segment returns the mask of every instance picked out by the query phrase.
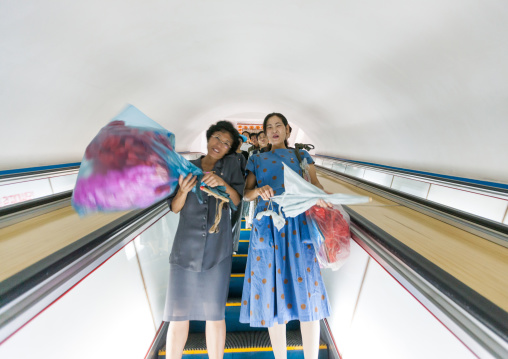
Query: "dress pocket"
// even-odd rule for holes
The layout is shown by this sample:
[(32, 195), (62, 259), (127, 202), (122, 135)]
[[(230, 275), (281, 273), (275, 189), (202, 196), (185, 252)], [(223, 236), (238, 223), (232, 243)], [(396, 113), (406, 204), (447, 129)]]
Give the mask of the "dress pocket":
[(300, 237), (301, 242), (305, 244), (312, 244), (311, 234), (309, 228), (309, 227), (313, 224), (308, 222), (311, 220), (308, 220), (304, 212), (302, 214), (298, 216), (299, 231)]
[(264, 216), (260, 220), (256, 219), (253, 220), (253, 227), (251, 231), (250, 246), (254, 249), (258, 250), (272, 248), (274, 243), (273, 236), (273, 228), (274, 228), (272, 220), (268, 217)]

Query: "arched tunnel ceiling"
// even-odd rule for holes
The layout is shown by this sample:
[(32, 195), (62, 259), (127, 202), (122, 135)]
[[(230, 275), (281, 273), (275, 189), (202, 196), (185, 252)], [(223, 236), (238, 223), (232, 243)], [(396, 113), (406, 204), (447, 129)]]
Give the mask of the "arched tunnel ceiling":
[(508, 129), (508, 5), (506, 1), (423, 0), (351, 1), (137, 1), (2, 1), (0, 5), (0, 106), (2, 118), (0, 170), (80, 161), (86, 145), (104, 124), (129, 102), (176, 134), (178, 150), (190, 150), (197, 137), (212, 122), (244, 113), (282, 112), (307, 135), (305, 140), (315, 144), (319, 153), (357, 160), (508, 183), (508, 147), (505, 140)]

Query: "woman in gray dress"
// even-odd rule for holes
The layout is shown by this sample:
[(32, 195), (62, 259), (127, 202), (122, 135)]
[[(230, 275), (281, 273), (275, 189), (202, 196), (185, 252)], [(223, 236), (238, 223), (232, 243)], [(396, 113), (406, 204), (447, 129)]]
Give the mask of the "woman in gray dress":
[[(223, 208), (218, 233), (208, 233), (216, 218), (217, 199), (204, 195), (203, 203), (199, 203), (197, 197), (191, 190), (196, 184), (196, 178), (189, 175), (185, 178), (180, 177), (178, 190), (168, 198), (170, 210), (181, 214), (170, 257), (170, 273), (163, 321), (170, 321), (167, 337), (166, 354), (167, 359), (181, 358), (188, 335), (190, 320), (206, 321), (206, 341), (209, 358), (223, 358), (226, 332), (225, 319), (225, 308), (228, 292), (232, 261), (232, 236), (230, 210), (226, 204)], [(224, 186), (232, 202), (237, 206), (241, 201), (244, 185), (244, 180), (237, 157), (231, 155), (237, 147), (239, 134), (229, 121), (221, 121), (207, 129), (207, 155), (191, 162), (203, 170), (205, 174), (202, 181), (210, 187)]]

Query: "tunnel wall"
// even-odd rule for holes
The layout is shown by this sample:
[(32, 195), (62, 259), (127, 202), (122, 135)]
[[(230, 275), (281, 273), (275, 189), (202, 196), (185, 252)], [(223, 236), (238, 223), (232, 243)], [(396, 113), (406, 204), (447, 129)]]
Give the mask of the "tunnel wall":
[(508, 30), (508, 8), (503, 1), (423, 1), (411, 4), (400, 0), (356, 2), (323, 2), (318, 5), (301, 1), (259, 2), (255, 4), (224, 1), (219, 4), (204, 2), (150, 2), (134, 1), (42, 2), (33, 0), (21, 2), (3, 1), (0, 16), (0, 107), (2, 126), (0, 134), (0, 170), (79, 162), (86, 146), (101, 127), (129, 102), (177, 135), (177, 151), (195, 150), (197, 136), (212, 122), (244, 113), (256, 114), (251, 119), (259, 121), (267, 112), (282, 112), (306, 133), (305, 141), (316, 144), (318, 153), (354, 160), (504, 183), (508, 183), (508, 145), (505, 137), (508, 132), (508, 50), (504, 35)]

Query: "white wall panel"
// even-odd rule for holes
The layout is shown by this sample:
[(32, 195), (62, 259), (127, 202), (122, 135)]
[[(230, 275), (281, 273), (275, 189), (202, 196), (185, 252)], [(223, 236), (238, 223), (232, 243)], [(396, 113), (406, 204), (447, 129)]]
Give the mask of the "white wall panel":
[(429, 183), (418, 181), (402, 177), (395, 176), (391, 188), (409, 194), (423, 198), (427, 198), (427, 195), (430, 187)]
[(348, 260), (338, 271), (322, 270), (322, 274), (332, 310), (331, 315), (328, 319), (329, 325), (340, 352), (343, 346), (348, 340), (353, 313), (357, 300), (369, 257), (366, 252), (353, 241), (351, 241), (351, 253)]
[(344, 347), (343, 359), (363, 359), (368, 358), (385, 359), (429, 359), (445, 359), (456, 358), (467, 359), (476, 357), (451, 333), (417, 301), (375, 261), (370, 260), (366, 276), (358, 304), (350, 330), (350, 336)]
[(504, 219), (503, 223), (506, 224), (508, 224), (508, 210), (507, 212)]
[(53, 194), (52, 188), (48, 179), (42, 179), (24, 182), (20, 182), (13, 184), (8, 184), (0, 186), (0, 207), (14, 204), (41, 197), (47, 196)]
[(342, 163), (335, 162), (332, 166), (332, 169), (339, 172), (345, 172), (347, 165)]
[(77, 173), (75, 174), (60, 176), (52, 177), (49, 179), (53, 190), (53, 193), (58, 193), (74, 189), (77, 179)]
[(504, 200), (455, 189), (433, 184), (430, 189), (427, 199), (448, 206), (467, 212), (499, 222), (502, 222), (507, 208), (508, 202)]
[(322, 165), (323, 161), (323, 159), (318, 157), (313, 157), (314, 160), (317, 165)]
[(180, 215), (170, 212), (135, 239), (135, 244), (138, 255), (143, 276), (155, 323), (159, 325), (162, 321), (163, 314), (166, 296), (166, 291), (169, 279), (169, 257), (178, 225)]
[(365, 170), (362, 168), (355, 167), (350, 165), (348, 165), (345, 171), (346, 174), (357, 177), (362, 178), (364, 178), (363, 177)]
[(382, 172), (371, 170), (365, 170), (365, 172), (363, 178), (364, 179), (368, 181), (376, 183), (383, 186), (390, 187), (393, 179), (393, 175), (390, 175)]
[(324, 167), (331, 169), (333, 164), (334, 164), (334, 161), (330, 160), (323, 160), (322, 165)]
[(135, 252), (132, 242), (86, 278), (0, 346), (0, 358), (30, 359), (35, 357), (42, 359), (76, 359), (107, 358), (138, 359), (144, 357), (155, 335), (155, 329), (141, 277), (136, 255), (128, 255), (127, 251)]

